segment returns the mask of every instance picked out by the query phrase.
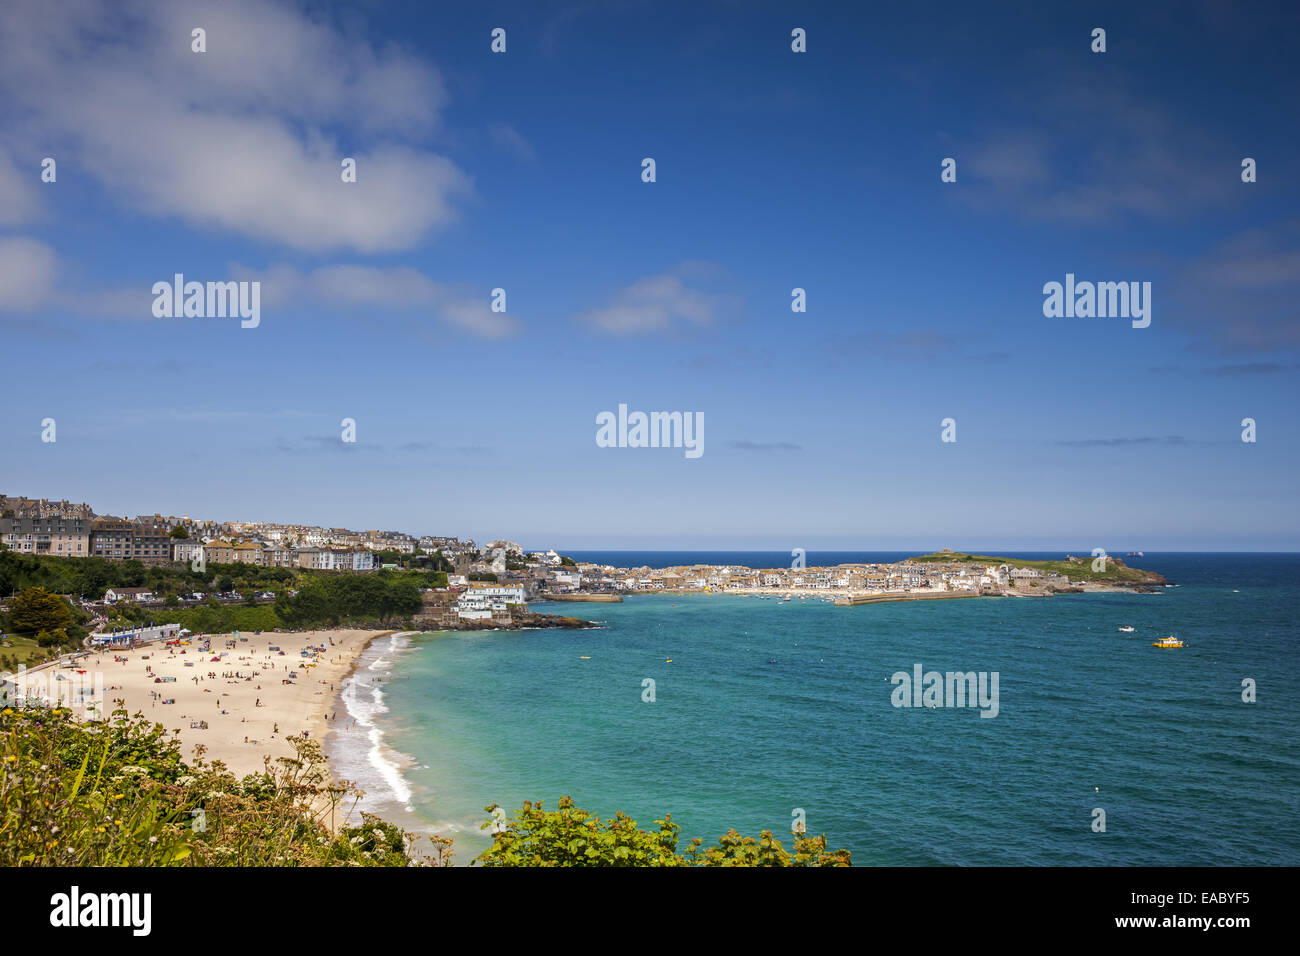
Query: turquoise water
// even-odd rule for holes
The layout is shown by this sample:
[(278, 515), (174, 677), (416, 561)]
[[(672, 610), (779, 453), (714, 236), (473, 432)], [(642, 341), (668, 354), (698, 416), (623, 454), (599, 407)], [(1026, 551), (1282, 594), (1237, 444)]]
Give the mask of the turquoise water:
[[(411, 638), (406, 649), (383, 649), (383, 707), (372, 719), (386, 747), (403, 755), (401, 800), (375, 778), (374, 803), (404, 804), (402, 825), (453, 833), (462, 865), (489, 843), (477, 828), (489, 802), (514, 810), (527, 798), (553, 806), (562, 794), (603, 817), (623, 809), (647, 826), (668, 811), (689, 837), (712, 842), (731, 826), (750, 836), (769, 828), (788, 842), (792, 811), (803, 809), (809, 830), (851, 850), (857, 865), (1300, 864), (1296, 606), (1300, 561), (1295, 556), (1171, 555), (1139, 562), (1181, 584), (1160, 593), (935, 601), (838, 608), (822, 603), (708, 595), (634, 597), (621, 604), (535, 606), (606, 621), (601, 631), (452, 632)], [(926, 670), (998, 672), (998, 715), (988, 720), (975, 708), (895, 708), (889, 676), (919, 664)], [(1188, 643), (1181, 651), (1152, 648), (1151, 642), (1173, 632)], [(1242, 702), (1242, 678), (1257, 681), (1258, 703)], [(1094, 807), (1106, 812), (1106, 833), (1092, 832)], [(656, 701), (642, 702), (644, 678), (655, 680)], [(359, 748), (348, 758), (366, 783)]]

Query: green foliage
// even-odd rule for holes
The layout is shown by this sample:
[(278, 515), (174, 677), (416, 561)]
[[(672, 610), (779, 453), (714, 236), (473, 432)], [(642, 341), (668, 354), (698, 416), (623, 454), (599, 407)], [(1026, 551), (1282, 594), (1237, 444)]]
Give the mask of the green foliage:
[(72, 720), (65, 710), (0, 711), (0, 865), (127, 866), (207, 865), (218, 866), (405, 866), (419, 863), (407, 852), (408, 838), (400, 829), (363, 814), (363, 825), (332, 834), (328, 824), (344, 800), (358, 796), (348, 785), (331, 783), (317, 741), (294, 740), (295, 756), (268, 762), (264, 772), (236, 779), (220, 762), (185, 764), (176, 743), (165, 738), (163, 726), (118, 710), (108, 721), (85, 724)]
[(214, 602), (213, 604), (167, 611), (163, 613), (144, 609), (131, 609), (135, 616), (142, 619), (133, 623), (145, 623), (144, 617), (154, 621), (164, 616), (167, 623), (175, 623), (196, 633), (229, 633), (235, 630), (250, 632), (262, 630), (268, 631), (280, 629), (284, 623), (273, 606), (222, 605)]
[(170, 538), (178, 540), (185, 540), (189, 538), (189, 533), (187, 528), (183, 525), (178, 524), (172, 527), (168, 533)]
[(63, 597), (48, 591), (43, 587), (26, 587), (9, 601), (9, 619), (14, 630), (25, 632), (52, 631), (65, 628), (73, 624), (75, 619), (71, 607)]
[[(154, 606), (135, 606), (125, 601), (109, 610), (110, 623), (119, 626), (157, 622), (163, 617), (197, 632), (214, 633), (232, 630), (272, 630), (289, 625), (302, 627), (358, 622), (387, 624), (412, 617), (420, 609), (419, 587), (447, 587), (446, 572), (428, 569), (355, 575), (243, 564), (208, 564), (204, 573), (195, 572), (186, 564), (145, 567), (137, 561), (113, 562), (98, 558), (67, 558), (0, 552), (0, 593), (43, 587), (68, 612), (84, 620), (86, 615), (57, 596), (64, 592), (99, 601), (109, 587), (150, 586), (156, 594), (165, 595), (165, 612)], [(30, 619), (22, 615), (23, 602), (15, 598), (20, 615), (0, 622), (0, 628), (28, 633), (64, 628), (74, 642), (86, 633), (69, 617)], [(212, 590), (238, 590), (244, 594), (244, 604), (233, 608), (211, 597)], [(202, 606), (188, 606), (169, 595), (207, 592), (209, 596)], [(249, 594), (267, 590), (277, 592), (275, 605), (256, 604)], [(297, 588), (298, 597), (288, 597), (288, 588)]]
[[(825, 837), (796, 837), (793, 854), (787, 852), (770, 831), (763, 831), (758, 839), (743, 837), (733, 829), (720, 839), (717, 846), (704, 850), (697, 838), (683, 855), (677, 852), (680, 829), (666, 813), (664, 820), (656, 820), (658, 831), (639, 830), (635, 821), (619, 811), (613, 820), (604, 821), (574, 806), (571, 796), (561, 797), (557, 810), (545, 811), (541, 803), (525, 802), (521, 810), (515, 813), (503, 832), (494, 834), (494, 844), (476, 859), (485, 867), (522, 866), (682, 867), (687, 866), (850, 866), (851, 862), (848, 850), (827, 851)], [(484, 808), (490, 814), (498, 808), (494, 805)], [(483, 828), (493, 826), (490, 820)]]
[(397, 619), (409, 618), (419, 611), (421, 604), (419, 589), (425, 575), (417, 572), (399, 573), (360, 575), (336, 575), (311, 577), (302, 581), (296, 597), (284, 600), (282, 605), (285, 622), (295, 626), (315, 624), (336, 624), (348, 620), (374, 621), (386, 625)]
[(56, 593), (66, 593), (93, 600), (101, 600), (107, 588), (149, 586), (155, 593), (211, 591), (220, 576), (241, 587), (264, 591), (295, 580), (295, 569), (239, 564), (208, 564), (205, 573), (194, 572), (188, 564), (170, 564), (145, 567), (138, 560), (114, 561), (96, 557), (72, 558), (44, 555), (26, 555), (13, 552), (0, 552), (0, 593), (7, 594), (26, 587), (41, 586)]
[(43, 630), (37, 633), (35, 640), (37, 644), (43, 648), (50, 648), (69, 644), (69, 637), (66, 631), (61, 628), (51, 631)]

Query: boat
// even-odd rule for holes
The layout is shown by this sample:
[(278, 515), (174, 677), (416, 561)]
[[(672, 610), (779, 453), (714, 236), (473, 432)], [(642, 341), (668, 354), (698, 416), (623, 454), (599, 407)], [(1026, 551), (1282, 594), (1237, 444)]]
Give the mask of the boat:
[(1184, 642), (1172, 635), (1153, 643), (1151, 646), (1165, 648), (1183, 648)]
[(1133, 633), (1135, 629), (1129, 625), (1123, 625), (1125, 626), (1120, 626), (1118, 630), (1123, 633)]

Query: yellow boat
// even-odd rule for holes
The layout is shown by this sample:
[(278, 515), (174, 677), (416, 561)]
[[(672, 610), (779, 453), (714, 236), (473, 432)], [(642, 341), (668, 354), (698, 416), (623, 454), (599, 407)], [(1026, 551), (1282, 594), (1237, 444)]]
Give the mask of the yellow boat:
[(1182, 648), (1185, 643), (1172, 635), (1151, 644), (1155, 647), (1168, 648)]

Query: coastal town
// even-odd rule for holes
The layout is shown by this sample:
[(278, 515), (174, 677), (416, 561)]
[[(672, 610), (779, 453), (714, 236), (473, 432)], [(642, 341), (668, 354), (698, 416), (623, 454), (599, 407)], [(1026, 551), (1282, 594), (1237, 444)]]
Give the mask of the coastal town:
[[(551, 550), (526, 552), (517, 542), (499, 538), (480, 545), (468, 538), (254, 521), (220, 521), (154, 514), (129, 518), (96, 514), (89, 504), (0, 495), (0, 544), (14, 553), (141, 562), (141, 566), (187, 565), (198, 572), (209, 565), (243, 565), (356, 575), (422, 567), (446, 573), (446, 587), (425, 587), (415, 626), (476, 628), (547, 625), (546, 617), (528, 616), (527, 603), (541, 601), (620, 601), (628, 595), (666, 593), (818, 598), (842, 606), (889, 601), (991, 596), (1035, 596), (1165, 585), (1161, 576), (1128, 569), (1118, 557), (1067, 557), (1065, 562), (1015, 562), (945, 551), (893, 563), (852, 563), (826, 567), (802, 567), (803, 552), (795, 550), (790, 567), (757, 568), (703, 564), (669, 567), (624, 567), (575, 561)], [(163, 604), (169, 596), (147, 586), (107, 588), (102, 603)], [(183, 606), (203, 601), (236, 602), (246, 597), (231, 589), (173, 594), (171, 603)], [(274, 593), (255, 593), (253, 601), (272, 601)]]

